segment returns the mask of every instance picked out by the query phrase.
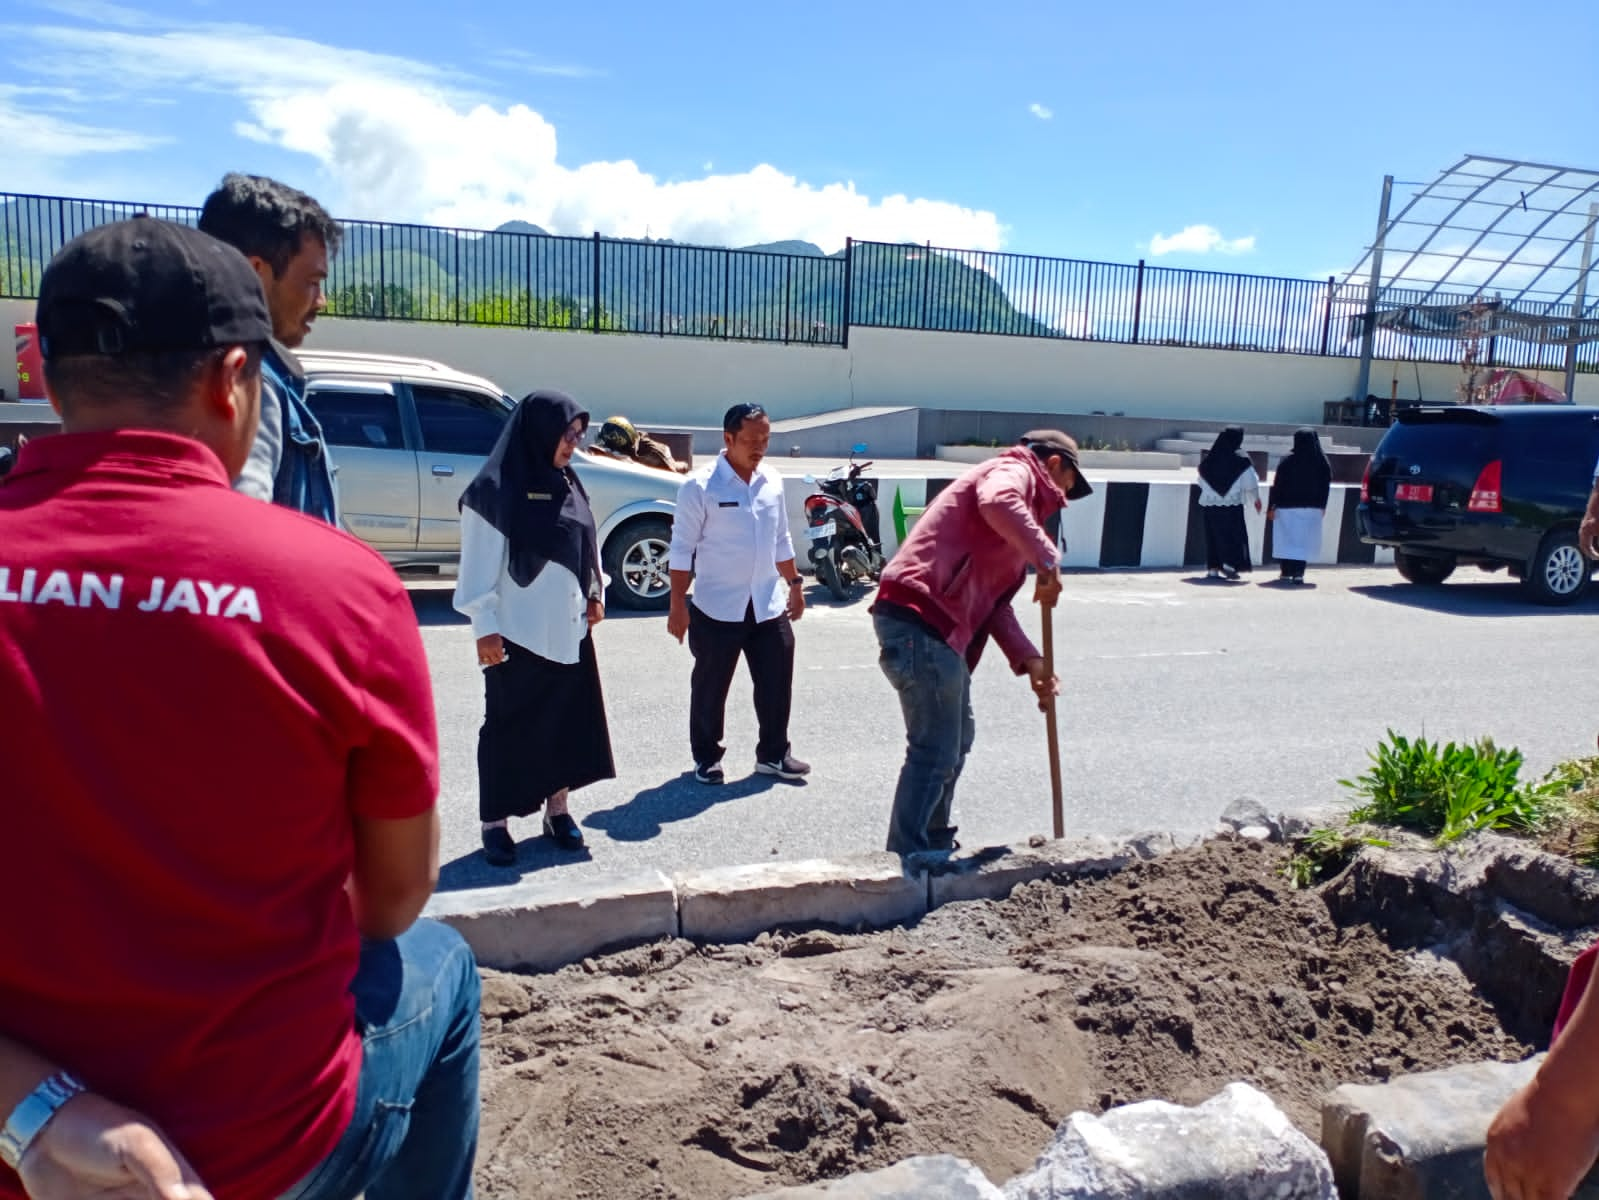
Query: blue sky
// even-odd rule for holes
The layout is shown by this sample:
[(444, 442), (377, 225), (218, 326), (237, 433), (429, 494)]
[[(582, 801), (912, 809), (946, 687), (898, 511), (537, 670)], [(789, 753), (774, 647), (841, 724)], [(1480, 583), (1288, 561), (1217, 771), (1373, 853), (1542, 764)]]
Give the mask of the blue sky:
[(206, 0), (0, 0), (0, 41), (14, 70), (0, 84), (0, 190), (195, 204), (227, 169), (271, 174), (314, 192), (340, 216), (487, 226), (518, 216), (560, 233), (667, 237), (726, 245), (800, 237), (835, 250), (848, 235), (1104, 260), (1316, 277), (1353, 267), (1372, 234), (1382, 175), (1425, 181), (1469, 152), (1599, 169), (1590, 71), (1599, 51), (1591, 0), (1540, 0), (1534, 17), (1513, 16), (1500, 0), (1344, 0), (1324, 6), (1285, 0), (1145, 0), (1129, 3), (831, 0), (703, 6), (614, 0), (607, 5), (502, 0), (225, 6)]

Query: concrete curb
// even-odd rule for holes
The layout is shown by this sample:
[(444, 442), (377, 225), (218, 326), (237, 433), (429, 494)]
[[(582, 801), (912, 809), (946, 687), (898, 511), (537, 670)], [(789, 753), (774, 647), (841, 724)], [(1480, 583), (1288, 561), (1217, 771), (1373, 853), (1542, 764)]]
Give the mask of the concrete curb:
[(1171, 834), (1146, 833), (1119, 842), (1100, 837), (1048, 840), (905, 858), (888, 853), (683, 871), (670, 878), (657, 871), (624, 874), (578, 883), (523, 881), (508, 886), (437, 894), (423, 914), (453, 926), (466, 938), (482, 967), (506, 970), (550, 971), (602, 952), (668, 937), (682, 937), (701, 942), (739, 942), (781, 927), (825, 926), (848, 931), (886, 927), (918, 919), (940, 905), (960, 900), (1005, 898), (1017, 884), (1043, 878), (1110, 874), (1178, 847)]
[(604, 951), (678, 935), (679, 928), (677, 900), (673, 882), (659, 870), (609, 876), (577, 884), (548, 881), (522, 881), (508, 886), (434, 895), (424, 913), (456, 928), (470, 945), (480, 964), (498, 969), (551, 970)]

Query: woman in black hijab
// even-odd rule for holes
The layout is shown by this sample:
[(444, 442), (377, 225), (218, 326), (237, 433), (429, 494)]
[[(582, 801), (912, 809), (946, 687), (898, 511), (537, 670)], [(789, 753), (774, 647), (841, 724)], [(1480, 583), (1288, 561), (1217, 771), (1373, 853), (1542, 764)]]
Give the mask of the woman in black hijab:
[(1247, 529), (1243, 513), (1244, 503), (1252, 501), (1257, 512), (1261, 509), (1257, 478), (1251, 459), (1241, 450), (1245, 431), (1239, 426), (1228, 426), (1221, 431), (1199, 466), (1199, 503), (1203, 515), (1207, 552), (1207, 575), (1212, 578), (1220, 576), (1233, 580), (1252, 569)]
[(454, 607), (471, 617), (485, 683), (485, 717), (477, 745), (484, 858), (493, 866), (512, 866), (517, 855), (508, 820), (546, 808), (542, 830), (561, 850), (583, 850), (583, 834), (568, 812), (568, 791), (615, 775), (591, 627), (603, 619), (603, 586), (595, 525), (584, 488), (569, 463), (589, 424), (589, 414), (564, 393), (543, 390), (524, 397), (510, 417), (485, 464), (461, 498), (462, 552)]
[(1315, 430), (1305, 427), (1295, 432), (1293, 450), (1279, 463), (1271, 491), (1269, 519), (1273, 520), (1273, 552), (1280, 564), (1280, 580), (1292, 584), (1303, 584), (1307, 562), (1320, 556), (1323, 517), (1330, 498), (1331, 468)]

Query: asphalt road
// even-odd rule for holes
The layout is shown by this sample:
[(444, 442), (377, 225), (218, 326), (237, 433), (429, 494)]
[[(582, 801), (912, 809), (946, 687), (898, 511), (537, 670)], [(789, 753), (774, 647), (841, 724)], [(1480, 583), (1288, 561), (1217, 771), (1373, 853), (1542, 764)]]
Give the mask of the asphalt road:
[[(1206, 832), (1230, 799), (1247, 794), (1283, 810), (1304, 811), (1344, 802), (1337, 779), (1358, 774), (1386, 727), (1450, 740), (1484, 735), (1521, 748), (1538, 773), (1563, 758), (1593, 753), (1599, 721), (1593, 647), (1599, 640), (1599, 590), (1569, 611), (1526, 605), (1514, 583), (1469, 570), (1439, 590), (1407, 586), (1388, 567), (1311, 569), (1312, 587), (1283, 591), (1261, 570), (1250, 583), (1217, 583), (1179, 571), (1070, 574), (1055, 619), (1067, 831), (1112, 834), (1146, 831)], [(512, 824), (521, 845), (517, 869), (489, 869), (477, 853), (475, 746), (483, 696), (469, 629), (450, 608), (450, 582), (412, 585), (433, 672), (443, 749), (442, 812), (444, 831), (442, 889), (481, 887), (527, 878), (588, 878), (615, 871), (797, 859), (881, 849), (904, 742), (898, 700), (878, 670), (866, 596), (838, 606), (812, 585), (798, 638), (792, 742), (815, 771), (802, 786), (753, 775), (754, 724), (747, 675), (741, 670), (729, 701), (727, 785), (707, 788), (691, 779), (686, 730), (690, 656), (665, 631), (664, 616), (613, 615), (596, 634), (620, 778), (574, 793), (573, 808), (590, 844), (583, 856), (558, 855), (538, 834), (537, 818)], [(973, 677), (978, 736), (957, 796), (955, 818), (967, 847), (1013, 841), (1051, 829), (1044, 723), (1025, 686), (991, 650)], [(1039, 610), (1027, 603), (1022, 622), (1038, 638)]]

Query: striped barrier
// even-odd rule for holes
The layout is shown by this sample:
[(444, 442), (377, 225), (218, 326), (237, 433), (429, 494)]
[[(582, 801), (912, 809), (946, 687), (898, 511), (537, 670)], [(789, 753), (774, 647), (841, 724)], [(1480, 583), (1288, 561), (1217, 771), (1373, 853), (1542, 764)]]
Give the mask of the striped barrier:
[[(1205, 565), (1204, 537), (1197, 484), (1181, 479), (1094, 480), (1095, 493), (1068, 506), (1062, 522), (1065, 545), (1064, 567), (1075, 569), (1179, 568)], [(1323, 524), (1322, 553), (1310, 562), (1322, 564), (1391, 564), (1392, 551), (1360, 542), (1355, 521), (1360, 486), (1334, 484)], [(885, 551), (891, 554), (928, 504), (954, 477), (888, 478), (879, 481), (879, 504)], [(1247, 506), (1245, 512), (1253, 561), (1259, 564), (1271, 561), (1273, 524)], [(788, 479), (786, 489), (796, 547), (804, 560), (802, 499), (807, 489)], [(1270, 487), (1262, 484), (1262, 501), (1269, 507)]]

